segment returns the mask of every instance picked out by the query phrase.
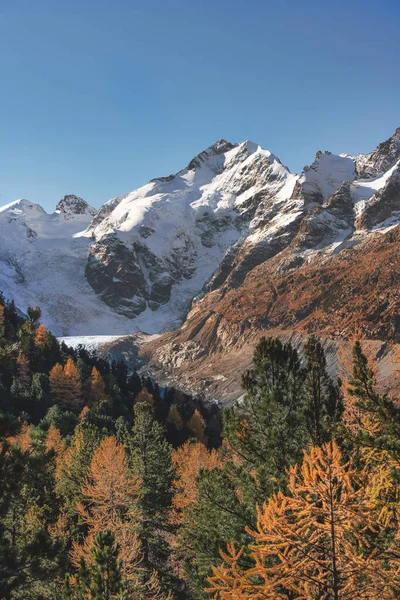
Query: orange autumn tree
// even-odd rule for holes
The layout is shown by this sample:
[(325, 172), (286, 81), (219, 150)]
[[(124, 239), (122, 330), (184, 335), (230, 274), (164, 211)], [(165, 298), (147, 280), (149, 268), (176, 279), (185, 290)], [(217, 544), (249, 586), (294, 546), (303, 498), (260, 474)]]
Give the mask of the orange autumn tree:
[(20, 380), (23, 384), (29, 385), (31, 381), (31, 371), (29, 361), (27, 357), (23, 354), (19, 354), (16, 360), (17, 365), (18, 369), (18, 376)]
[(385, 593), (385, 585), (379, 560), (369, 549), (364, 530), (373, 525), (374, 515), (369, 511), (365, 498), (365, 492), (356, 469), (351, 461), (344, 464), (338, 445), (334, 441), (305, 453), (303, 464), (289, 469), (288, 495), (279, 492), (270, 498), (258, 512), (257, 530), (248, 532), (254, 540), (249, 546), (250, 555), (255, 565), (244, 571), (238, 566), (242, 550), (237, 551), (232, 543), (226, 553), (222, 553), (223, 565), (214, 567), (209, 589), (219, 600), (271, 599), (275, 600), (292, 597), (304, 600), (342, 600), (350, 598), (361, 600), (375, 600), (379, 597), (392, 598)]
[(196, 409), (193, 414), (189, 420), (187, 424), (188, 427), (193, 433), (199, 442), (206, 444), (207, 440), (205, 433), (206, 424), (198, 409)]
[(196, 479), (201, 469), (209, 470), (221, 467), (221, 461), (216, 450), (208, 450), (203, 444), (189, 440), (184, 445), (173, 451), (172, 456), (172, 460), (175, 467), (176, 478), (173, 482), (173, 493), (171, 517), (171, 522), (177, 524), (181, 524), (184, 518), (185, 509), (197, 503), (198, 491)]
[(89, 380), (89, 403), (91, 407), (96, 407), (103, 401), (107, 399), (105, 391), (105, 385), (103, 379), (101, 375), (95, 366), (92, 369), (91, 374)]
[(60, 431), (52, 424), (51, 424), (48, 429), (45, 441), (45, 448), (47, 452), (54, 451), (54, 469), (56, 480), (59, 476), (59, 471), (61, 467), (61, 458), (65, 451), (65, 442), (61, 435)]
[(65, 442), (61, 435), (60, 431), (52, 424), (51, 424), (48, 429), (46, 436), (45, 443), (45, 447), (47, 452), (54, 451), (56, 457), (60, 457), (64, 453), (65, 449)]
[(35, 344), (38, 346), (44, 346), (47, 340), (48, 335), (44, 325), (40, 324), (37, 328), (36, 330), (35, 337)]
[(137, 580), (140, 558), (140, 544), (137, 532), (140, 516), (137, 506), (137, 502), (140, 491), (140, 479), (130, 476), (128, 464), (124, 446), (116, 441), (115, 437), (108, 437), (103, 439), (93, 456), (86, 481), (81, 490), (83, 501), (77, 505), (77, 511), (88, 529), (88, 533), (82, 545), (74, 542), (72, 553), (72, 561), (77, 568), (82, 557), (89, 563), (91, 559), (90, 549), (96, 535), (101, 531), (111, 530), (115, 536), (116, 542), (120, 544), (124, 578), (132, 580)]
[(115, 540), (120, 546), (120, 556), (122, 563), (122, 576), (132, 597), (163, 598), (156, 572), (149, 573), (141, 564), (142, 560), (141, 547), (137, 532), (141, 519), (138, 501), (140, 494), (141, 482), (139, 478), (130, 474), (125, 449), (123, 445), (117, 442), (115, 437), (111, 436), (103, 439), (93, 455), (87, 478), (81, 490), (83, 501), (77, 504), (77, 511), (89, 530), (83, 544), (73, 543), (72, 556), (73, 564), (78, 567), (83, 557), (88, 565), (92, 560), (90, 550), (95, 536), (102, 531), (111, 530), (115, 536)]
[(49, 377), (51, 393), (57, 402), (62, 406), (68, 409), (76, 410), (80, 408), (82, 404), (82, 387), (79, 372), (71, 356), (64, 367), (58, 363), (54, 366), (50, 372)]
[(8, 444), (13, 445), (17, 445), (23, 452), (27, 452), (32, 444), (31, 431), (31, 426), (26, 422), (22, 422), (20, 429), (16, 435), (10, 436), (6, 438)]

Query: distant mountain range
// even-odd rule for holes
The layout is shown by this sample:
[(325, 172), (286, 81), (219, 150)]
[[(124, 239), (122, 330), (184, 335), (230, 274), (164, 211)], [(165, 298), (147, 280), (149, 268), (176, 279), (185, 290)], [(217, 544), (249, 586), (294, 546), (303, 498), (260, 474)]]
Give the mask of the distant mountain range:
[(292, 174), (274, 154), (249, 141), (234, 145), (221, 139), (190, 161), (186, 168), (174, 175), (158, 178), (129, 194), (111, 199), (97, 211), (76, 195), (65, 196), (51, 216), (37, 205), (22, 199), (0, 208), (0, 289), (24, 310), (29, 303), (42, 306), (44, 323), (57, 335), (120, 335), (140, 331), (153, 334), (167, 332), (149, 345), (146, 358), (160, 367), (170, 368), (173, 361), (192, 361), (245, 344), (257, 332), (277, 329), (314, 332), (335, 338), (345, 338), (356, 326), (372, 339), (399, 339), (400, 331), (400, 227), (400, 128), (393, 136), (370, 153), (353, 156), (317, 152), (315, 161), (299, 175)]

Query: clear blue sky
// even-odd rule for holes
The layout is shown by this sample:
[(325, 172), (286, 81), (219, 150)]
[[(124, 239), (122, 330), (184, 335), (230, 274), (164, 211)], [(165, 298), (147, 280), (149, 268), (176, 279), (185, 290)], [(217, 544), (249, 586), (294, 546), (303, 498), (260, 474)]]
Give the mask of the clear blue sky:
[(370, 150), (400, 127), (400, 47), (399, 40), (400, 6), (399, 0), (336, 0), (330, 3), (317, 0), (71, 0), (0, 0), (0, 205), (23, 196), (51, 210), (65, 193), (77, 193), (96, 207), (114, 196), (133, 190), (153, 177), (170, 174), (185, 166), (194, 155), (221, 137), (235, 142), (250, 139), (273, 151), (293, 171), (300, 171), (304, 164), (311, 164), (318, 149), (353, 153)]

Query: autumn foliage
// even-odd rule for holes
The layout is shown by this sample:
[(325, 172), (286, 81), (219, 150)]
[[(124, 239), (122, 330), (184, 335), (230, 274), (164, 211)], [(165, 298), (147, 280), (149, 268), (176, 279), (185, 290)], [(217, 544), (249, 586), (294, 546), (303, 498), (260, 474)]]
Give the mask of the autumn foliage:
[(215, 450), (209, 450), (201, 443), (196, 443), (188, 440), (185, 444), (173, 452), (172, 459), (175, 466), (176, 479), (173, 482), (173, 487), (174, 493), (172, 502), (171, 521), (178, 524), (182, 522), (186, 509), (196, 503), (198, 494), (196, 479), (199, 473), (200, 469), (210, 470), (219, 468), (221, 464), (221, 460), (218, 454)]
[(38, 324), (41, 311), (32, 308), (24, 321), (13, 307), (0, 299), (0, 595), (7, 600), (26, 598), (85, 600), (101, 599), (148, 600), (171, 596), (183, 600), (368, 600), (393, 600), (400, 597), (400, 404), (377, 384), (379, 370), (367, 354), (368, 346), (356, 340), (344, 361), (343, 385), (330, 375), (322, 341), (312, 336), (301, 350), (276, 338), (262, 338), (257, 345), (252, 366), (243, 377), (243, 396), (220, 414), (216, 408), (160, 388), (118, 364), (110, 364), (83, 349), (69, 350)]
[(64, 367), (58, 363), (54, 366), (50, 372), (49, 377), (51, 391), (53, 396), (61, 406), (75, 410), (80, 409), (82, 402), (82, 387), (79, 372), (72, 358), (69, 357)]
[(250, 548), (254, 566), (242, 573), (237, 566), (240, 555), (232, 543), (222, 555), (224, 559), (223, 565), (214, 569), (210, 590), (222, 599), (244, 597), (287, 598), (289, 592), (305, 600), (355, 597), (372, 600), (377, 597), (381, 581), (376, 576), (380, 567), (375, 553), (370, 550), (365, 531), (370, 527), (370, 516), (368, 504), (358, 472), (350, 461), (344, 463), (339, 448), (334, 441), (319, 448), (312, 448), (305, 456), (301, 467), (292, 467), (289, 472), (288, 495), (278, 491), (258, 512), (257, 529), (249, 532), (253, 539)]
[(121, 555), (125, 577), (133, 577), (140, 561), (140, 547), (137, 532), (140, 516), (136, 503), (140, 490), (140, 479), (130, 476), (124, 447), (116, 441), (115, 437), (106, 437), (94, 453), (87, 479), (82, 488), (83, 501), (77, 505), (77, 510), (88, 529), (88, 533), (83, 544), (74, 543), (72, 557), (75, 565), (79, 566), (81, 557), (90, 562), (90, 550), (94, 538), (99, 532), (107, 530), (113, 531), (116, 541), (121, 545)]
[(41, 346), (42, 346), (46, 343), (48, 336), (47, 332), (43, 324), (41, 324), (36, 328), (35, 341), (36, 345)]

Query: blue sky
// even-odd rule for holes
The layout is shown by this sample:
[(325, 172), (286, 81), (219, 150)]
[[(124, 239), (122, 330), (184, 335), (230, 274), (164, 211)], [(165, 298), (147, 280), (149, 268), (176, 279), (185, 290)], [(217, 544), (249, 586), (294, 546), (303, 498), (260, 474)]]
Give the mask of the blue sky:
[(59, 0), (0, 0), (0, 205), (22, 197), (41, 204), (50, 211), (65, 193), (76, 193), (95, 206), (146, 183), (150, 178), (170, 174), (185, 166), (194, 155), (221, 137), (236, 142), (250, 139), (273, 151), (293, 171), (300, 171), (303, 165), (312, 163), (317, 149), (352, 153), (369, 151), (400, 127), (400, 47), (399, 40), (400, 4), (397, 0), (336, 0), (330, 3), (313, 0), (195, 0)]

